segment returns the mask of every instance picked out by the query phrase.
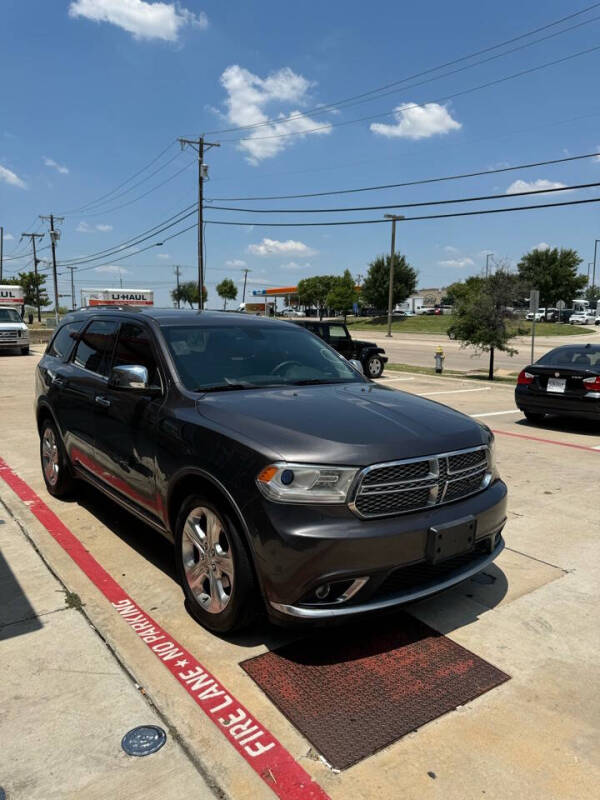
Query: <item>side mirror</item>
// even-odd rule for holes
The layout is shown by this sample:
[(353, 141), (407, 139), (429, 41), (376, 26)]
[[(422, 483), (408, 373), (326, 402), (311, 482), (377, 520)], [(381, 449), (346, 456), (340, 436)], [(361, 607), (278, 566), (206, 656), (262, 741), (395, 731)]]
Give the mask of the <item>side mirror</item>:
[(364, 374), (364, 371), (362, 365), (360, 361), (356, 359), (349, 359), (349, 362), (355, 370), (359, 372), (360, 374)]
[(111, 372), (109, 379), (109, 387), (116, 389), (139, 391), (148, 390), (149, 386), (148, 371), (146, 367), (139, 365), (124, 365), (114, 367)]

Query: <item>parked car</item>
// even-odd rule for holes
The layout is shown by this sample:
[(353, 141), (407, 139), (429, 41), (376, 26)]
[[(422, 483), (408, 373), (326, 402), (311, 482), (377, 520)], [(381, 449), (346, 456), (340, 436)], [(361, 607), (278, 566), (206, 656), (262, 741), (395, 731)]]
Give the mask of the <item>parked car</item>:
[(340, 322), (336, 322), (305, 320), (293, 320), (294, 324), (302, 326), (325, 341), (348, 360), (356, 360), (361, 363), (364, 374), (371, 379), (379, 378), (383, 374), (384, 367), (388, 360), (384, 349), (371, 342), (353, 339), (346, 325)]
[(526, 320), (531, 321), (535, 320), (536, 321), (542, 321), (544, 318), (546, 310), (545, 308), (538, 308), (537, 312), (531, 312), (533, 311), (528, 312), (526, 316)]
[(580, 417), (600, 421), (600, 345), (589, 344), (564, 345), (554, 349), (526, 368), (519, 374), (515, 391), (515, 403), (529, 421), (535, 423), (541, 422), (546, 414)]
[(306, 317), (305, 313), (301, 310), (293, 308), (285, 308), (280, 312), (281, 316), (288, 317)]
[(582, 311), (576, 311), (571, 315), (569, 320), (570, 324), (580, 324), (582, 325), (595, 324), (596, 312), (589, 310)]
[(370, 382), (333, 349), (299, 325), (242, 314), (149, 308), (141, 310), (75, 312), (64, 317), (36, 370), (36, 411), (42, 470), (47, 490), (57, 498), (77, 493), (77, 480), (85, 480), (174, 543), (177, 572), (191, 614), (209, 629), (226, 633), (249, 622), (262, 605), (274, 620), (326, 620), (388, 609), (437, 592), (475, 574), (496, 558), (503, 548), (507, 490), (495, 467), (493, 434), (483, 423), (433, 401)]
[(19, 350), (22, 355), (27, 355), (29, 352), (29, 331), (19, 312), (14, 308), (0, 306), (0, 352), (7, 350)]
[(598, 326), (600, 325), (600, 312), (596, 312), (597, 314), (595, 318), (595, 325)]

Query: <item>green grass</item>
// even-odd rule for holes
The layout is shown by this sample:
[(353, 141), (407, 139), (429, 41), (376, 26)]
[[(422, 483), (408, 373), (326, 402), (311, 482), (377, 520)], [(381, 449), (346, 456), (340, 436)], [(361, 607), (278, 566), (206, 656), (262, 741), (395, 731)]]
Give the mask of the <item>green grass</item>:
[[(437, 316), (421, 315), (400, 320), (392, 321), (392, 330), (396, 332), (430, 334), (434, 335), (445, 334), (453, 319), (452, 315), (441, 315)], [(536, 324), (536, 336), (575, 335), (590, 334), (596, 329), (592, 326), (579, 326), (566, 324), (540, 322)], [(358, 330), (387, 331), (387, 319), (383, 317), (368, 318), (348, 319), (347, 324), (350, 329)], [(531, 334), (531, 322), (521, 321), (518, 325), (515, 321), (515, 327), (519, 327), (525, 336)]]
[[(388, 364), (386, 366), (386, 370), (426, 375), (434, 375), (437, 377), (451, 377), (478, 381), (489, 380), (487, 371), (479, 373), (463, 372), (456, 370), (445, 369), (442, 374), (436, 373), (434, 368), (430, 367), (422, 367), (405, 364)], [(512, 373), (507, 376), (495, 376), (494, 382), (510, 383), (514, 385), (517, 377), (517, 373)]]

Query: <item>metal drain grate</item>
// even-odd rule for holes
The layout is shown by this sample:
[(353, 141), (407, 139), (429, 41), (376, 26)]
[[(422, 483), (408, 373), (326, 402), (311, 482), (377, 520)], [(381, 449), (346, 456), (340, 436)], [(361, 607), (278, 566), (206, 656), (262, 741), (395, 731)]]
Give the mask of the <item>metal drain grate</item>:
[(325, 758), (334, 768), (345, 769), (434, 719), (466, 703), (509, 679), (507, 675), (464, 648), (408, 615), (397, 615), (379, 623), (331, 630), (312, 638), (299, 641), (243, 662), (241, 666), (280, 710)]

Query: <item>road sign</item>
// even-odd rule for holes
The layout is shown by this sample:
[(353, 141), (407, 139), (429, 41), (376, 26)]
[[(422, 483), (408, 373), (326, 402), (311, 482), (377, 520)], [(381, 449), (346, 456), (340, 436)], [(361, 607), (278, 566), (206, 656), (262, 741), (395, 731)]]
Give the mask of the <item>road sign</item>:
[(561, 300), (559, 300), (556, 304), (556, 308), (560, 311), (564, 310), (566, 308), (566, 304), (565, 301)]
[(539, 306), (539, 290), (532, 289), (530, 293), (530, 298), (529, 302), (530, 306), (530, 311), (534, 312), (534, 313), (538, 310)]

